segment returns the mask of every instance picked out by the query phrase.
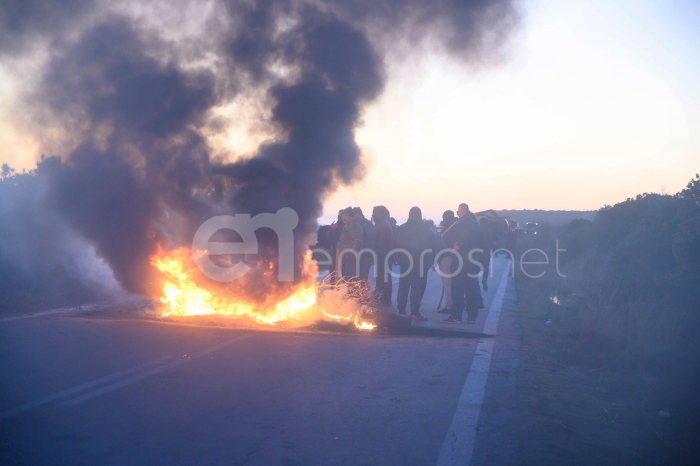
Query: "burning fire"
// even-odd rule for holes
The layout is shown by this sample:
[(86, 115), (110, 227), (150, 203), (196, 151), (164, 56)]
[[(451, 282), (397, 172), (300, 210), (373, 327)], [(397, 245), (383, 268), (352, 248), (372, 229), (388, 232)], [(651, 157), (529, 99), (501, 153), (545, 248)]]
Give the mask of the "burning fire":
[[(364, 321), (360, 321), (358, 316), (356, 314), (353, 321), (357, 329), (364, 330), (373, 330), (377, 325)], [(349, 321), (353, 319), (352, 315), (345, 316), (328, 314), (325, 310), (322, 310), (322, 313), (327, 317), (331, 319), (338, 320), (347, 320)]]
[(354, 322), (356, 327), (361, 330), (372, 330), (377, 327), (376, 326), (375, 324), (369, 323), (365, 321), (362, 321), (358, 322), (358, 318), (356, 315)]
[(274, 325), (279, 322), (297, 322), (303, 320), (310, 321), (320, 314), (334, 320), (343, 320), (352, 321), (357, 329), (364, 330), (374, 330), (376, 325), (359, 318), (359, 311), (346, 317), (341, 315), (332, 315), (319, 308), (318, 303), (319, 292), (328, 285), (324, 283), (319, 284), (316, 280), (318, 273), (316, 262), (312, 258), (309, 250), (302, 271), (302, 281), (295, 285), (290, 295), (288, 289), (285, 295), (273, 288), (267, 293), (265, 301), (261, 303), (235, 292), (216, 288), (202, 279), (202, 275), (193, 260), (191, 249), (180, 248), (168, 253), (160, 252), (151, 258), (152, 265), (160, 272), (162, 279), (162, 287), (160, 291), (160, 301), (164, 304), (160, 316), (189, 316), (218, 315), (233, 318), (247, 318), (258, 324)]
[(303, 312), (316, 304), (318, 289), (314, 278), (317, 273), (315, 261), (307, 260), (304, 272), (306, 279), (296, 287), (292, 294), (286, 297), (279, 297), (273, 292), (264, 303), (258, 303), (240, 296), (232, 296), (220, 290), (211, 290), (201, 283), (201, 275), (192, 258), (190, 249), (180, 248), (167, 255), (161, 254), (152, 257), (152, 263), (161, 273), (163, 278), (161, 302), (166, 305), (161, 316), (192, 316), (216, 314), (229, 317), (248, 317), (258, 323), (273, 325), (279, 321), (299, 320)]

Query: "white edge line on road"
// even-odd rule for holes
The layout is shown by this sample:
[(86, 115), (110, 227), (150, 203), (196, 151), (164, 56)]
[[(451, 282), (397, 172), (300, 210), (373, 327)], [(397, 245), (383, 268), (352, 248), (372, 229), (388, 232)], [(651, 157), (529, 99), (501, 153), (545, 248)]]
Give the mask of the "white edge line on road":
[(31, 313), (14, 316), (10, 317), (0, 318), (0, 323), (43, 317), (57, 314), (68, 315), (99, 311), (114, 303), (111, 302), (100, 302), (91, 304), (67, 308), (63, 308)]
[(193, 354), (190, 356), (180, 358), (163, 365), (127, 378), (79, 396), (63, 403), (65, 405), (75, 405), (134, 383), (181, 365), (189, 361), (209, 354), (237, 342), (252, 336), (251, 333), (247, 335), (243, 335)]
[[(485, 389), (489, 371), (494, 345), (494, 337), (480, 339), (455, 412), (453, 419), (441, 448), (437, 463), (438, 466), (466, 466), (470, 464), (474, 448), (478, 420), (485, 393)], [(495, 336), (502, 307), (510, 269), (510, 261), (506, 261), (504, 272), (488, 313), (483, 332), (490, 335)]]

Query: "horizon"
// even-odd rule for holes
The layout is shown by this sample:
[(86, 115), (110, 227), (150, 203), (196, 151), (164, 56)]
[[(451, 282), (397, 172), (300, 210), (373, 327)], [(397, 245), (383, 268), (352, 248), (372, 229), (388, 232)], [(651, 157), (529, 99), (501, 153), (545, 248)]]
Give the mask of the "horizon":
[[(555, 212), (574, 213), (572, 212), (587, 214), (598, 212), (600, 209), (611, 206), (634, 199), (637, 195), (652, 194), (673, 196), (679, 193), (686, 187), (687, 183), (683, 187), (674, 193), (665, 192), (661, 193), (653, 192), (637, 193), (613, 204), (606, 204), (594, 209), (588, 209), (584, 210), (576, 209), (551, 209), (529, 208), (512, 209), (506, 208), (501, 209), (499, 208), (473, 209), (471, 204), (467, 203), (470, 207), (470, 211), (475, 212), (481, 212), (489, 210), (493, 210), (499, 213), (504, 212), (540, 212), (551, 213)], [(337, 219), (337, 213), (325, 213), (320, 217), (318, 217), (319, 226), (328, 225)], [(405, 215), (399, 214), (395, 215), (390, 207), (391, 216), (396, 219), (399, 224), (404, 222), (408, 219), (407, 210)], [(432, 220), (439, 225), (439, 220), (442, 216), (442, 212), (431, 217), (424, 214), (423, 218), (427, 220)], [(456, 213), (456, 207), (452, 208), (447, 207), (443, 210), (452, 210)], [(363, 208), (363, 213), (367, 211), (362, 206), (358, 206)], [(462, 203), (459, 200), (456, 204)], [(693, 179), (689, 177), (689, 182)], [(373, 205), (369, 209), (370, 213)], [(354, 205), (351, 207), (359, 207)], [(378, 205), (382, 205), (380, 202)]]
[[(644, 192), (679, 192), (700, 168), (700, 91), (696, 84), (700, 75), (700, 15), (691, 2), (570, 2), (565, 5), (545, 0), (524, 2), (520, 26), (498, 55), (483, 62), (458, 63), (429, 41), (409, 55), (401, 46), (386, 52), (387, 84), (379, 98), (365, 107), (354, 135), (361, 149), (366, 177), (348, 186), (342, 186), (324, 199), (322, 219), (349, 204), (367, 206), (386, 204), (406, 213), (412, 205), (420, 205), (427, 218), (437, 217), (453, 203), (466, 202), (476, 211), (506, 206), (517, 211), (532, 206), (545, 210), (596, 210)], [(18, 170), (33, 168), (41, 154), (69, 156), (72, 134), (57, 135), (55, 126), (40, 127), (22, 101), (36, 80), (23, 78), (46, 67), (46, 57), (34, 50), (19, 59), (0, 61), (0, 98), (5, 104), (0, 112), (0, 161)], [(211, 112), (229, 125), (220, 133), (205, 127), (200, 130), (216, 157), (234, 161), (252, 155), (263, 142), (280, 138), (265, 122), (269, 104), (260, 105), (253, 92)]]

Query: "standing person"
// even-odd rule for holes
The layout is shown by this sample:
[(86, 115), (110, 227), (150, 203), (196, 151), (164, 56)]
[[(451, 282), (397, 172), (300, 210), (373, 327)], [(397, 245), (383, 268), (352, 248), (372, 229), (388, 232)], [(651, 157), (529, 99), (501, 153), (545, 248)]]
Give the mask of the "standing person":
[(498, 249), (497, 244), (497, 240), (496, 235), (494, 231), (493, 225), (489, 224), (489, 222), (486, 217), (482, 217), (479, 221), (480, 226), (481, 225), (484, 232), (485, 240), (485, 250), (488, 258), (490, 258), (493, 251)]
[[(363, 244), (361, 248), (373, 250), (376, 254), (375, 245), (375, 233), (374, 224), (369, 220), (364, 217), (361, 207), (355, 207), (353, 210), (356, 222), (362, 227), (363, 233)], [(370, 253), (363, 253), (360, 259), (360, 272), (359, 277), (366, 282), (369, 278), (369, 271), (373, 263), (373, 255)]]
[[(448, 314), (452, 314), (452, 303), (451, 284), (452, 278), (449, 276), (452, 272), (452, 265), (454, 257), (452, 253), (445, 253), (440, 257), (440, 261), (438, 265), (442, 282), (445, 301), (445, 307), (438, 310), (439, 313)], [(443, 233), (457, 220), (453, 211), (448, 210), (443, 213), (440, 225)], [(454, 244), (450, 244), (449, 246), (450, 250)]]
[(476, 221), (477, 219), (475, 214), (470, 211), (468, 204), (464, 203), (461, 203), (458, 207), (458, 215), (459, 219), (465, 218), (470, 219)]
[(442, 322), (456, 324), (462, 323), (462, 314), (465, 309), (468, 314), (468, 323), (475, 323), (478, 311), (484, 307), (478, 280), (478, 273), (483, 269), (482, 284), (485, 290), (487, 289), (488, 263), (485, 252), (487, 247), (486, 240), (482, 226), (478, 223), (466, 204), (460, 204), (458, 211), (459, 220), (452, 224), (442, 235), (442, 241), (445, 246), (452, 246), (461, 257), (463, 266), (453, 278), (451, 283), (452, 301), (452, 316)]
[[(389, 223), (391, 224), (393, 233), (394, 241), (394, 247), (396, 247), (398, 235), (398, 229), (397, 220), (393, 217), (389, 217)], [(389, 260), (389, 270), (392, 271), (394, 266), (399, 265), (396, 259), (396, 255), (392, 255)], [(391, 281), (391, 285), (393, 288), (393, 275), (390, 279)]]
[(359, 276), (358, 264), (356, 258), (363, 245), (363, 233), (362, 228), (355, 219), (354, 213), (352, 208), (347, 208), (342, 213), (342, 220), (344, 224), (337, 247), (338, 261), (340, 268), (339, 274), (345, 281), (352, 282), (356, 280)]
[(331, 284), (336, 285), (340, 273), (338, 270), (338, 256), (337, 243), (339, 242), (342, 230), (344, 225), (342, 217), (343, 210), (341, 209), (338, 213), (337, 221), (333, 222), (330, 227), (330, 231), (328, 233), (327, 241), (331, 249), (330, 254), (333, 262), (331, 271), (336, 273), (331, 276)]
[(389, 223), (391, 224), (395, 240), (396, 240), (398, 233), (398, 228), (397, 221), (394, 217), (390, 217), (389, 219)]
[(453, 210), (446, 210), (442, 215), (442, 220), (440, 223), (441, 231), (443, 232), (447, 230), (457, 219)]
[(372, 219), (374, 220), (375, 240), (375, 249), (377, 256), (377, 262), (375, 270), (376, 280), (375, 296), (379, 303), (387, 307), (391, 307), (392, 295), (392, 282), (393, 278), (386, 269), (386, 256), (394, 248), (394, 234), (392, 225), (389, 220), (390, 214), (387, 208), (383, 206), (376, 206), (373, 210)]
[[(400, 266), (402, 276), (399, 281), (398, 295), (397, 299), (399, 312), (404, 315), (410, 290), (410, 307), (412, 320), (420, 322), (428, 320), (419, 313), (420, 306), (425, 290), (427, 282), (427, 271), (432, 263), (431, 238), (430, 233), (422, 219), (422, 211), (417, 207), (410, 208), (408, 221), (398, 228), (397, 246), (405, 250), (412, 259), (412, 263), (405, 254), (397, 254), (397, 260)], [(423, 264), (421, 264), (421, 256), (426, 249), (431, 252), (425, 255)]]

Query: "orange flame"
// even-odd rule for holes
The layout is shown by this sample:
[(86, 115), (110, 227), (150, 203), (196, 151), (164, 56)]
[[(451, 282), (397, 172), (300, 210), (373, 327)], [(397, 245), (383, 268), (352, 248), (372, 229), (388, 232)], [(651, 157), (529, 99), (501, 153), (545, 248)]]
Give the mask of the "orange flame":
[(372, 330), (377, 327), (375, 326), (377, 325), (364, 321), (358, 321), (358, 317), (356, 315), (354, 322), (355, 325), (358, 329), (363, 330)]
[[(353, 321), (356, 327), (361, 330), (373, 330), (377, 325), (364, 321), (360, 321), (357, 315), (356, 315)], [(324, 309), (322, 312), (326, 317), (336, 320), (350, 320), (353, 318), (352, 315), (347, 316), (335, 315), (328, 314)]]
[(352, 315), (347, 316), (335, 315), (328, 314), (325, 310), (322, 310), (322, 313), (327, 317), (337, 320), (343, 319), (348, 320), (352, 319)]
[(201, 283), (200, 274), (192, 259), (191, 251), (185, 248), (180, 248), (167, 255), (161, 253), (152, 258), (151, 262), (162, 274), (162, 293), (160, 300), (165, 306), (161, 316), (193, 316), (217, 314), (228, 317), (247, 317), (258, 323), (272, 325), (280, 321), (299, 320), (303, 312), (316, 304), (318, 289), (315, 279), (317, 272), (315, 262), (310, 260), (310, 252), (303, 274), (305, 280), (298, 284), (290, 296), (280, 297), (273, 291), (264, 303), (257, 303), (245, 297), (231, 295), (220, 290), (211, 290)]
[[(159, 252), (151, 258), (151, 264), (160, 272), (161, 278), (160, 301), (164, 304), (160, 317), (216, 315), (233, 318), (244, 318), (257, 324), (272, 325), (283, 322), (295, 322), (297, 326), (303, 319), (309, 323), (322, 315), (335, 320), (345, 320), (354, 322), (355, 327), (361, 330), (373, 330), (377, 326), (359, 318), (358, 306), (351, 306), (348, 317), (330, 314), (317, 305), (320, 291), (331, 287), (327, 282), (317, 283), (318, 268), (309, 251), (304, 262), (301, 281), (293, 285), (291, 290), (279, 291), (271, 278), (264, 302), (256, 302), (243, 292), (216, 285), (203, 278), (193, 259), (191, 249), (179, 248), (169, 253)], [(272, 278), (272, 263), (270, 269), (264, 272), (264, 276)], [(346, 289), (342, 294), (348, 294)]]

